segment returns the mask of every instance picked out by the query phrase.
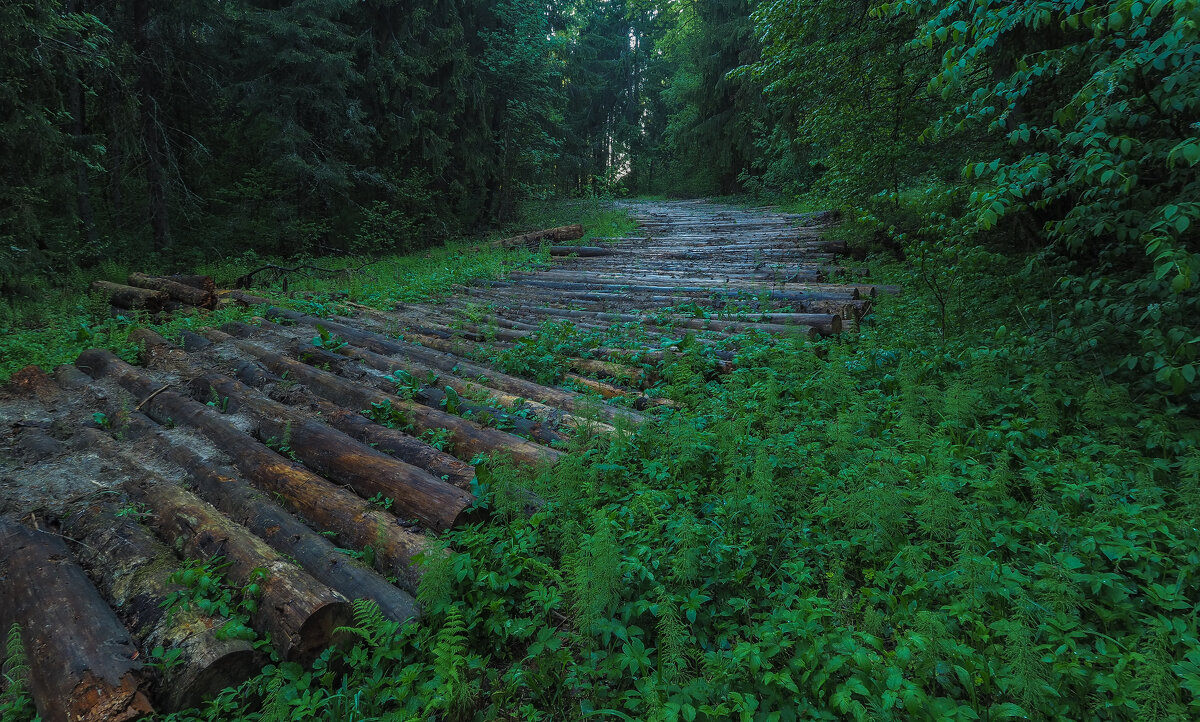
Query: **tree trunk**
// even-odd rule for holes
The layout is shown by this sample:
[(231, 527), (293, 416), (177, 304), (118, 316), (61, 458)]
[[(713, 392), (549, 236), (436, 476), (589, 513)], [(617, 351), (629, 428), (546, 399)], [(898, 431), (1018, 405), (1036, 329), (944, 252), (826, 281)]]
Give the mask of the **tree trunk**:
[(154, 713), (145, 691), (149, 684), (131, 637), (71, 556), (61, 538), (42, 532), (36, 532), (9, 518), (0, 517), (0, 545), (6, 557), (0, 562), (0, 629), (6, 635), (13, 624), (20, 624), (20, 636), (29, 668), (29, 688), (40, 717), (47, 722), (126, 722)]
[(127, 627), (141, 643), (144, 652), (158, 646), (181, 652), (181, 663), (165, 669), (156, 685), (156, 698), (167, 711), (193, 707), (227, 687), (234, 686), (254, 675), (260, 666), (252, 646), (242, 639), (217, 639), (216, 629), (223, 621), (188, 610), (167, 611), (164, 603), (179, 586), (168, 581), (179, 565), (174, 554), (139, 523), (116, 515), (117, 507), (110, 505), (91, 505), (80, 510), (65, 521), (63, 531), (78, 543), (77, 556)]
[(133, 25), (133, 49), (136, 56), (138, 93), (141, 137), (147, 153), (146, 176), (150, 222), (155, 252), (163, 252), (171, 246), (171, 240), (168, 217), (167, 194), (165, 176), (166, 161), (165, 140), (159, 126), (157, 107), (159, 92), (158, 70), (149, 56), (150, 46), (146, 31), (149, 21), (151, 0), (131, 0)]
[[(80, 160), (75, 163), (75, 179), (76, 213), (81, 226), (83, 243), (94, 249), (98, 237), (91, 198), (87, 164)], [(71, 118), (71, 130), (75, 152), (82, 155), (88, 153), (86, 134), (85, 97), (81, 79), (77, 76), (70, 78), (68, 93)], [(78, 12), (80, 0), (68, 0), (64, 7), (65, 13), (69, 15)]]
[(320, 528), (337, 532), (345, 546), (353, 546), (361, 550), (371, 547), (378, 568), (397, 577), (399, 585), (410, 593), (415, 593), (421, 572), (414, 557), (430, 548), (425, 536), (400, 528), (394, 515), (384, 512), (351, 492), (333, 484), (298, 464), (278, 455), (236, 428), (211, 408), (173, 391), (164, 391), (150, 398), (160, 387), (142, 373), (105, 350), (91, 350), (80, 355), (75, 364), (94, 377), (112, 376), (124, 389), (145, 400), (141, 410), (161, 423), (170, 422), (195, 428), (231, 457), (239, 470), (268, 493), (275, 494), (298, 515)]

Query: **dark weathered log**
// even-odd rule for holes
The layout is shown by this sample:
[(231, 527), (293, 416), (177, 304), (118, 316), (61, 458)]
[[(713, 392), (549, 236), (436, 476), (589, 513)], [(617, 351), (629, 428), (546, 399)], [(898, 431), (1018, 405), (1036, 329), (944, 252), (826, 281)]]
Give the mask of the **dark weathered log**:
[(76, 364), (94, 377), (109, 376), (138, 398), (145, 399), (142, 411), (161, 423), (172, 423), (197, 429), (231, 457), (241, 473), (271, 494), (275, 494), (292, 510), (320, 528), (337, 532), (344, 545), (361, 549), (372, 548), (377, 566), (388, 574), (394, 574), (403, 589), (414, 594), (421, 574), (415, 557), (430, 548), (425, 537), (402, 528), (394, 516), (381, 510), (349, 491), (334, 485), (300, 465), (273, 452), (223, 419), (216, 410), (173, 391), (164, 391), (150, 398), (160, 387), (143, 373), (106, 351), (93, 350), (82, 353)]
[(556, 256), (600, 257), (612, 255), (613, 251), (604, 247), (588, 246), (549, 246), (549, 255)]
[(192, 352), (204, 349), (212, 343), (205, 338), (189, 330), (184, 329), (181, 333), (183, 348), (185, 351)]
[(260, 439), (286, 445), (289, 453), (326, 478), (347, 485), (364, 498), (392, 499), (391, 511), (402, 518), (414, 518), (427, 528), (442, 531), (464, 522), (476, 500), (472, 495), (433, 476), (428, 472), (372, 448), (337, 430), (311, 420), (281, 404), (252, 391), (233, 379), (216, 374), (205, 374), (191, 381), (193, 397), (202, 400), (217, 398), (254, 418)]
[(126, 722), (154, 713), (146, 692), (150, 684), (131, 637), (80, 568), (72, 560), (63, 540), (50, 534), (34, 531), (9, 518), (0, 517), (0, 546), (5, 556), (0, 562), (0, 628), (6, 635), (13, 624), (20, 624), (20, 636), (29, 668), (29, 688), (40, 717), (47, 722)]
[(515, 248), (523, 246), (536, 248), (543, 241), (565, 242), (582, 238), (583, 234), (583, 226), (576, 224), (531, 232), (500, 240), (491, 242), (491, 246), (497, 248)]
[[(718, 297), (736, 297), (740, 296), (752, 298), (763, 296), (775, 299), (804, 301), (835, 297), (844, 298), (844, 294), (840, 290), (837, 294), (821, 291), (803, 291), (729, 287), (728, 285), (718, 283), (710, 286), (699, 286), (691, 284), (673, 285), (626, 283), (607, 281), (569, 281), (541, 280), (537, 278), (526, 278), (521, 280), (522, 285), (534, 288), (541, 287), (555, 289), (621, 292), (628, 290), (636, 290), (642, 292), (676, 294), (696, 293)], [(505, 282), (491, 282), (497, 286), (504, 287), (510, 285)], [(856, 287), (855, 292), (861, 292), (862, 287)]]
[(14, 447), (20, 457), (26, 461), (33, 462), (39, 461), (56, 456), (64, 450), (64, 445), (59, 441), (49, 434), (48, 430), (40, 425), (27, 422), (19, 422), (13, 425), (14, 439)]
[(162, 310), (168, 296), (165, 292), (113, 283), (105, 281), (97, 280), (92, 283), (92, 289), (106, 295), (112, 305), (122, 309), (139, 310), (145, 310), (151, 312), (157, 312)]
[(272, 646), (284, 659), (310, 661), (334, 642), (334, 630), (353, 621), (352, 607), (345, 597), (323, 584), (207, 503), (174, 484), (130, 482), (123, 485), (133, 499), (145, 504), (153, 514), (148, 521), (163, 539), (179, 545), (188, 557), (205, 560), (220, 556), (230, 564), (225, 573), (231, 580), (242, 585), (258, 584), (262, 595), (251, 620), (256, 628), (269, 633)]
[(166, 601), (179, 587), (169, 581), (179, 562), (172, 552), (140, 524), (127, 517), (118, 516), (115, 504), (91, 504), (80, 509), (64, 522), (63, 533), (79, 543), (76, 552), (78, 558), (125, 625), (141, 643), (144, 652), (161, 645), (165, 650), (177, 650), (180, 656), (177, 663), (163, 670), (155, 686), (155, 698), (161, 708), (170, 711), (196, 706), (203, 700), (230, 686), (235, 686), (256, 673), (260, 665), (252, 645), (244, 640), (218, 638), (217, 630), (225, 621), (200, 614), (191, 609), (166, 610)]
[(130, 274), (128, 279), (131, 286), (163, 292), (176, 301), (187, 305), (209, 309), (214, 308), (216, 303), (216, 295), (212, 291), (208, 291), (164, 277), (154, 277), (135, 272)]
[[(669, 323), (678, 327), (739, 333), (751, 330), (758, 330), (769, 333), (795, 333), (802, 328), (808, 328), (823, 335), (833, 335), (841, 332), (841, 318), (830, 314), (797, 314), (786, 314), (787, 323), (762, 323), (751, 321), (693, 318), (676, 315), (669, 316)], [(580, 311), (547, 307), (530, 307), (530, 311), (547, 315), (569, 318), (591, 318), (618, 323), (641, 322), (654, 324), (654, 318), (645, 314), (614, 313), (590, 311)], [(782, 320), (783, 315), (775, 314)]]
[(72, 365), (62, 364), (54, 368), (54, 376), (55, 380), (60, 387), (66, 390), (78, 390), (90, 385), (93, 379)]
[(239, 349), (255, 357), (276, 374), (300, 382), (316, 393), (338, 404), (357, 409), (371, 409), (374, 404), (385, 405), (404, 416), (406, 421), (421, 431), (445, 429), (449, 431), (454, 455), (467, 461), (480, 454), (505, 453), (519, 463), (537, 464), (557, 461), (563, 453), (510, 434), (485, 427), (465, 419), (379, 391), (365, 388), (331, 373), (317, 369), (248, 341), (233, 338), (219, 332), (210, 332), (210, 339), (217, 340), (222, 336)]
[(350, 599), (372, 599), (378, 604), (382, 613), (391, 620), (403, 622), (418, 615), (418, 609), (413, 597), (389, 583), (376, 573), (356, 563), (328, 539), (312, 530), (265, 495), (255, 489), (231, 470), (223, 470), (211, 464), (189, 447), (174, 443), (160, 429), (153, 429), (144, 437), (144, 443), (160, 457), (175, 463), (185, 471), (196, 492), (205, 500), (272, 546), (276, 550), (293, 558), (315, 578)]
[(211, 294), (215, 294), (216, 288), (213, 278), (211, 276), (197, 275), (177, 275), (164, 276), (165, 279), (193, 287)]

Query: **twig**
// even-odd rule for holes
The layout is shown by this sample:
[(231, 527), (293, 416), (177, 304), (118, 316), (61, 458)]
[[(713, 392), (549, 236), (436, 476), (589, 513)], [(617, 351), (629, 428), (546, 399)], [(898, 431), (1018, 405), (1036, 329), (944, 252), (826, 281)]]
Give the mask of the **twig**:
[(358, 272), (381, 261), (381, 259), (376, 259), (356, 268), (330, 269), (319, 267), (309, 264), (302, 264), (292, 268), (282, 266), (275, 264), (267, 264), (248, 273), (237, 279), (236, 284), (237, 288), (248, 288), (255, 275), (263, 271), (274, 270), (286, 274), (291, 274), (309, 271), (335, 276), (341, 274), (350, 274)]
[(169, 383), (151, 393), (149, 396), (134, 407), (134, 411), (140, 411), (142, 407), (156, 396), (170, 388)]

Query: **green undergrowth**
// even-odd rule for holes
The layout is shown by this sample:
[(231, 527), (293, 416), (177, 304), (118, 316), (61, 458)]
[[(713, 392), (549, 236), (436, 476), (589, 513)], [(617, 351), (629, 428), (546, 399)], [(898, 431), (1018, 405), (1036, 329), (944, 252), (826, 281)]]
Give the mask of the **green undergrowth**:
[[(1196, 421), (1160, 397), (1151, 404), (1072, 362), (1038, 334), (1023, 301), (1002, 283), (961, 282), (972, 302), (953, 332), (943, 335), (937, 303), (918, 282), (883, 300), (858, 336), (814, 342), (743, 336), (736, 371), (719, 376), (707, 347), (692, 342), (661, 368), (661, 393), (684, 403), (684, 410), (657, 410), (648, 423), (581, 444), (551, 471), (485, 464), (478, 480), (492, 519), (442, 535), (450, 556), (431, 555), (420, 590), (423, 621), (403, 626), (384, 622), (369, 605), (360, 605), (353, 649), (328, 653), (312, 667), (280, 664), (201, 709), (172, 719), (475, 720), (623, 719), (628, 720), (1181, 720), (1195, 718), (1200, 698), (1200, 646), (1197, 642), (1200, 476)], [(531, 489), (548, 503), (530, 518), (521, 514), (517, 487)], [(564, 332), (545, 345), (609, 343)], [(901, 270), (880, 268), (876, 281), (908, 282)]]
[[(292, 273), (269, 268), (254, 275), (247, 291), (269, 297), (283, 305), (321, 316), (353, 312), (346, 301), (388, 310), (398, 303), (436, 300), (451, 294), (454, 286), (475, 280), (500, 278), (511, 271), (537, 267), (550, 259), (544, 251), (494, 249), (476, 239), (455, 241), (419, 253), (372, 258), (346, 257), (283, 259), (262, 257), (249, 251), (237, 257), (214, 260), (191, 269), (196, 273), (213, 276), (219, 288), (233, 288), (241, 277), (271, 264), (297, 270)], [(75, 271), (60, 278), (61, 288), (46, 287), (40, 300), (16, 302), (0, 298), (0, 384), (28, 364), (47, 368), (72, 361), (84, 350), (95, 347), (108, 348), (129, 361), (136, 357), (137, 347), (128, 341), (128, 334), (137, 327), (149, 327), (169, 337), (181, 329), (250, 319), (250, 311), (230, 307), (211, 314), (178, 314), (169, 322), (155, 322), (143, 313), (131, 312), (112, 318), (106, 298), (87, 289), (93, 280), (125, 281), (131, 271), (166, 272), (151, 261), (148, 266), (107, 262), (89, 272)], [(627, 234), (635, 225), (626, 212), (609, 202), (593, 201), (544, 202), (529, 206), (522, 223), (492, 234), (488, 240), (535, 228), (582, 222), (586, 239)]]

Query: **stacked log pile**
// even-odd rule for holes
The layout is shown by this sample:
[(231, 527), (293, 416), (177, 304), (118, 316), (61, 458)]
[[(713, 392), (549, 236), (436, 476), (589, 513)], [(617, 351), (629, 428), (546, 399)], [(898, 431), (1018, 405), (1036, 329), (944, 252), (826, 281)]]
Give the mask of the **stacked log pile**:
[(219, 298), (212, 277), (180, 275), (174, 276), (152, 276), (141, 273), (131, 273), (126, 284), (103, 281), (92, 282), (92, 290), (107, 299), (116, 313), (132, 311), (143, 311), (153, 314), (164, 312), (187, 311), (199, 309), (211, 310), (217, 306)]
[[(726, 372), (736, 363), (737, 346), (747, 332), (806, 338), (844, 333), (868, 312), (878, 287), (836, 281), (835, 246), (821, 240), (822, 226), (796, 228), (794, 217), (694, 202), (632, 205), (644, 235), (568, 246), (584, 234), (579, 225), (540, 231), (496, 242), (502, 248), (549, 245), (553, 263), (545, 269), (460, 288), (452, 300), (381, 311), (358, 306), (355, 318), (316, 318), (241, 292), (226, 293), (226, 300), (257, 306), (261, 320), (184, 332), (178, 345), (148, 330), (139, 332), (142, 366), (135, 367), (104, 350), (90, 350), (50, 377), (30, 371), (11, 392), (49, 409), (50, 386), (77, 405), (74, 438), (55, 438), (48, 423), (15, 424), (14, 445), (31, 468), (85, 452), (101, 458), (100, 472), (86, 480), (104, 493), (76, 498), (59, 518), (0, 518), (0, 633), (17, 624), (31, 663), (30, 687), (44, 719), (124, 720), (192, 704), (251, 673), (261, 659), (247, 642), (217, 638), (218, 618), (163, 613), (177, 587), (172, 573), (186, 564), (221, 558), (230, 583), (258, 588), (261, 598), (248, 624), (268, 636), (279, 657), (304, 661), (340, 641), (333, 630), (349, 621), (351, 600), (372, 599), (387, 618), (403, 622), (420, 615), (414, 597), (423, 570), (418, 559), (437, 552), (429, 536), (486, 516), (476, 503), (476, 465), (506, 457), (531, 480), (561, 459), (567, 442), (640, 424), (671, 402), (655, 395), (659, 366), (675, 353), (682, 334), (693, 334)], [(567, 321), (582, 329), (633, 328), (627, 341), (565, 357), (562, 385), (550, 385), (503, 372), (487, 361), (488, 354), (537, 337), (545, 321)], [(96, 282), (116, 307), (152, 311), (214, 307), (219, 301), (210, 278), (130, 275), (127, 285)], [(174, 650), (181, 663), (160, 675), (140, 663), (155, 645)], [(534, 492), (509, 491), (528, 513), (543, 505)], [(83, 428), (94, 412), (106, 421), (97, 428)]]
[[(406, 338), (449, 353), (468, 353), (536, 337), (545, 321), (569, 322), (581, 330), (607, 330), (616, 325), (636, 325), (645, 335), (629, 349), (607, 349), (589, 353), (587, 358), (566, 360), (577, 384), (606, 396), (626, 395), (654, 383), (654, 370), (627, 366), (629, 357), (658, 362), (673, 340), (692, 333), (700, 343), (735, 348), (743, 335), (751, 332), (796, 337), (832, 336), (852, 329), (870, 311), (875, 294), (893, 289), (854, 282), (858, 272), (837, 266), (836, 259), (847, 252), (844, 242), (825, 240), (833, 216), (801, 216), (691, 201), (629, 205), (643, 235), (599, 244), (549, 246), (554, 263), (546, 269), (512, 273), (503, 281), (460, 287), (452, 299), (434, 304), (411, 304), (382, 315), (364, 311), (376, 327), (403, 328)], [(542, 240), (566, 229), (527, 234), (529, 239)], [(526, 242), (520, 237), (497, 244), (512, 248)], [(734, 352), (726, 350), (721, 368), (728, 370)], [(655, 402), (640, 397), (639, 406), (653, 406)]]

